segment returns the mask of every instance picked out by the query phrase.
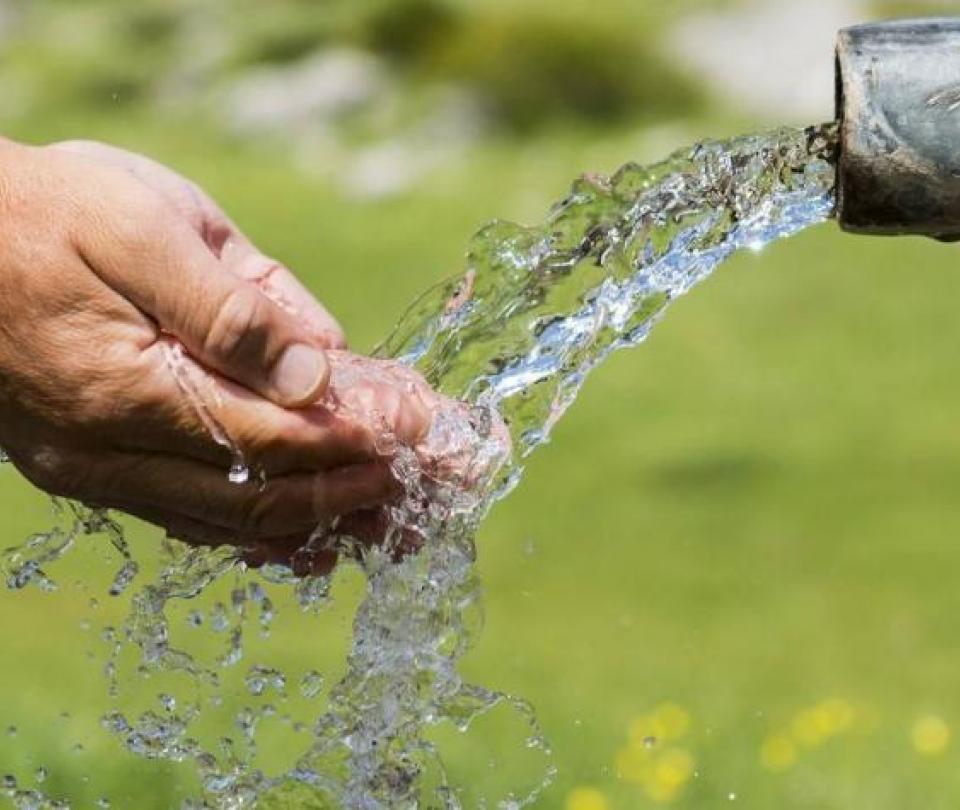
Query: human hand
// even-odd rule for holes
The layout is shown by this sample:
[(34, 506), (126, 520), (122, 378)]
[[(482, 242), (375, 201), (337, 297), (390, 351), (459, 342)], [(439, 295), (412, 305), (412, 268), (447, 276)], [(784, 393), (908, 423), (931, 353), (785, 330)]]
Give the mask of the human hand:
[[(491, 491), (489, 486), (510, 456), (512, 443), (508, 427), (495, 409), (478, 407), (446, 397), (431, 389), (417, 372), (406, 365), (392, 360), (362, 357), (341, 351), (328, 353), (332, 370), (330, 386), (321, 406), (362, 424), (380, 424), (378, 450), (385, 460), (389, 460), (398, 484), (397, 497), (388, 503), (337, 516), (335, 520), (318, 525), (309, 535), (299, 534), (251, 544), (242, 558), (254, 567), (269, 563), (288, 564), (298, 576), (329, 574), (342, 554), (356, 558), (376, 544), (397, 560), (418, 549), (436, 528), (482, 508)], [(388, 391), (404, 391), (421, 401), (430, 413), (430, 429), (418, 440), (400, 449), (388, 421), (380, 414), (378, 398), (365, 393), (381, 385)]]
[(302, 327), (309, 329), (320, 346), (330, 349), (346, 348), (347, 342), (341, 326), (288, 269), (275, 260), (262, 254), (203, 189), (190, 180), (150, 158), (99, 142), (73, 140), (52, 144), (48, 149), (73, 155), (126, 173), (160, 196), (185, 220), (211, 251), (231, 273), (254, 284), (277, 305), (295, 317)]
[[(376, 446), (379, 427), (310, 405), (323, 396), (330, 374), (324, 349), (343, 345), (340, 327), (286, 271), (260, 254), (198, 189), (157, 164), (104, 147), (73, 144), (39, 148), (0, 143), (0, 444), (30, 481), (52, 493), (130, 512), (166, 528), (171, 534), (209, 542), (249, 543), (308, 532), (320, 520), (384, 502), (396, 487)], [(352, 394), (372, 403), (400, 441), (414, 443), (426, 430), (430, 416), (415, 392), (378, 385)], [(212, 416), (250, 464), (268, 474), (264, 487), (230, 485), (225, 476), (231, 453), (212, 435), (205, 416)], [(179, 343), (185, 347), (180, 375), (199, 382), (203, 408), (186, 396), (170, 366)]]

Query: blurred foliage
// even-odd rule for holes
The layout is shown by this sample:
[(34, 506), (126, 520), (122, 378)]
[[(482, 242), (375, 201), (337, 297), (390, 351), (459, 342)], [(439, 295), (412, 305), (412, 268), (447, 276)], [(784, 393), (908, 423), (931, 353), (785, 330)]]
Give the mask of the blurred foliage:
[(401, 63), (414, 63), (422, 61), (449, 41), (462, 37), (467, 26), (463, 13), (441, 0), (383, 0), (362, 19), (362, 39), (375, 52), (383, 54)]
[(16, 34), (0, 46), (9, 81), (19, 83), (33, 110), (58, 110), (121, 103), (149, 108), (172, 86), (178, 87), (178, 98), (202, 110), (210, 90), (259, 65), (286, 65), (331, 47), (357, 47), (381, 56), (392, 69), (392, 75), (414, 95), (424, 83), (458, 83), (479, 94), (496, 121), (513, 130), (526, 130), (564, 118), (604, 122), (632, 117), (646, 120), (695, 113), (704, 101), (696, 86), (659, 56), (655, 41), (658, 25), (625, 26), (615, 17), (542, 13), (523, 4), (508, 6), (482, 4), (471, 8), (446, 0), (276, 0), (267, 4), (256, 0), (146, 1), (133, 5), (117, 0), (36, 0), (21, 5)]
[(613, 19), (534, 15), (520, 11), (509, 14), (481, 16), (464, 26), (459, 36), (448, 39), (435, 61), (435, 69), (479, 89), (502, 121), (521, 130), (565, 116), (603, 122), (630, 117), (662, 118), (690, 113), (699, 107), (702, 97), (695, 86), (666, 64), (650, 45)]
[(875, 17), (882, 18), (919, 17), (937, 15), (953, 16), (957, 14), (960, 9), (956, 0), (871, 0), (871, 11)]

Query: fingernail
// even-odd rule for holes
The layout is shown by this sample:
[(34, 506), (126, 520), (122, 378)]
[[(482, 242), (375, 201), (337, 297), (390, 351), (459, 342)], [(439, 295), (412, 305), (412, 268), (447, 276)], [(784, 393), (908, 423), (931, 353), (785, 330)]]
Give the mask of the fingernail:
[(403, 397), (400, 413), (397, 415), (396, 429), (398, 436), (406, 442), (415, 444), (423, 438), (428, 432), (432, 422), (432, 413), (417, 395), (413, 394)]
[(294, 344), (285, 350), (274, 369), (271, 381), (274, 388), (285, 404), (292, 405), (309, 404), (318, 396), (326, 381), (329, 371), (324, 354), (319, 350), (305, 344)]

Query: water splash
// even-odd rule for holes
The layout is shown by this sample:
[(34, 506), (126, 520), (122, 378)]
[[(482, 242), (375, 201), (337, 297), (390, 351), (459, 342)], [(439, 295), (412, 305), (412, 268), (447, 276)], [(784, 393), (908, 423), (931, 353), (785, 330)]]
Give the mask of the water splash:
[[(457, 665), (481, 627), (473, 535), (489, 508), (518, 482), (524, 458), (546, 439), (592, 369), (614, 350), (642, 342), (670, 302), (688, 291), (738, 249), (759, 247), (828, 218), (833, 210), (835, 128), (828, 126), (701, 144), (650, 167), (628, 164), (611, 177), (583, 177), (540, 227), (498, 222), (478, 233), (470, 247), (465, 274), (426, 293), (409, 310), (378, 353), (394, 360), (363, 361), (334, 353), (330, 408), (349, 413), (348, 399), (337, 395), (369, 377), (411, 386), (411, 365), (441, 391), (460, 402), (442, 405), (422, 446), (406, 449), (386, 432), (379, 445), (403, 487), (404, 497), (382, 514), (384, 544), (365, 552), (348, 520), (320, 528), (301, 553), (303, 562), (332, 545), (356, 557), (368, 584), (357, 614), (345, 674), (330, 690), (319, 716), (291, 721), (293, 730), (311, 735), (300, 756), (267, 774), (256, 765), (258, 725), (278, 712), (262, 698), (289, 700), (288, 683), (298, 683), (300, 696), (314, 700), (325, 686), (322, 674), (311, 669), (298, 682), (270, 662), (257, 662), (246, 669), (246, 693), (260, 703), (241, 707), (232, 718), (241, 735), (204, 748), (192, 731), (199, 719), (224, 703), (220, 675), (243, 660), (245, 630), (252, 619), (266, 635), (276, 614), (265, 588), (293, 589), (303, 610), (320, 613), (330, 597), (327, 577), (298, 577), (279, 565), (247, 573), (235, 551), (176, 548), (158, 578), (133, 593), (128, 622), (109, 635), (107, 673), (118, 701), (118, 658), (130, 646), (138, 651), (137, 673), (177, 673), (195, 686), (189, 700), (160, 693), (161, 712), (149, 708), (130, 720), (119, 707), (104, 718), (103, 726), (141, 757), (193, 764), (205, 794), (184, 807), (244, 808), (270, 796), (293, 803), (311, 798), (362, 810), (427, 806), (458, 808), (461, 800), (427, 731), (443, 723), (467, 732), (477, 718), (502, 706), (526, 725), (522, 745), (542, 755), (542, 771), (526, 786), (490, 802), (506, 809), (534, 802), (553, 777), (549, 747), (531, 708), (524, 700), (462, 681)], [(121, 594), (137, 571), (117, 527), (105, 513), (70, 507), (71, 523), (4, 553), (1, 566), (9, 587), (51, 586), (46, 570), (82, 534), (105, 533), (124, 556), (113, 590)], [(228, 575), (238, 577), (229, 598), (173, 627), (170, 606), (195, 597)], [(180, 633), (227, 639), (225, 651), (208, 663), (173, 645)], [(173, 348), (167, 360), (194, 404), (206, 409), (203, 383), (187, 377)], [(247, 467), (215, 418), (207, 427), (234, 453), (234, 479)]]
[(239, 485), (246, 484), (250, 479), (251, 474), (243, 453), (216, 415), (216, 410), (223, 406), (216, 388), (209, 377), (200, 375), (192, 370), (192, 364), (186, 362), (183, 346), (177, 341), (171, 338), (166, 338), (162, 346), (164, 359), (173, 378), (211, 437), (221, 446), (228, 450), (231, 456), (231, 462), (227, 477), (231, 483)]

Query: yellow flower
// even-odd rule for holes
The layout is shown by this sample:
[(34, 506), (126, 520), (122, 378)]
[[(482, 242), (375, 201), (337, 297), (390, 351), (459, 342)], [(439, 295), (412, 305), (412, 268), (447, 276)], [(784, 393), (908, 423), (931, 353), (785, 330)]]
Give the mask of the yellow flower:
[(810, 708), (805, 708), (796, 713), (791, 724), (792, 735), (796, 741), (805, 746), (811, 748), (819, 746), (825, 740), (826, 734), (816, 714)]
[(573, 790), (567, 797), (566, 806), (566, 810), (608, 810), (609, 805), (604, 794), (598, 790), (591, 788), (581, 787)]
[(644, 765), (641, 777), (635, 781), (642, 786), (647, 796), (656, 803), (667, 803), (676, 798), (690, 779), (694, 769), (694, 758), (684, 749), (669, 749), (653, 755)]
[(794, 740), (807, 747), (814, 748), (822, 744), (831, 737), (847, 729), (852, 721), (853, 712), (851, 707), (839, 700), (829, 700), (801, 710), (795, 715), (791, 725)]
[(762, 764), (769, 770), (775, 772), (786, 771), (796, 763), (798, 756), (796, 747), (791, 739), (783, 734), (775, 734), (767, 738), (762, 745), (760, 755)]
[(671, 802), (678, 796), (694, 773), (694, 758), (688, 751), (680, 748), (663, 748), (662, 743), (679, 739), (686, 734), (690, 725), (690, 714), (677, 704), (666, 702), (658, 705), (649, 713), (635, 719), (630, 725), (628, 742), (617, 754), (616, 765), (618, 777), (641, 787), (650, 799), (659, 803)]
[(825, 723), (833, 734), (838, 734), (849, 730), (853, 722), (855, 713), (853, 707), (847, 702), (838, 698), (830, 698), (819, 704), (818, 711), (822, 716)]
[(628, 744), (618, 752), (616, 762), (617, 777), (635, 784), (643, 784), (647, 778), (651, 767), (651, 751)]
[(679, 789), (688, 782), (693, 773), (694, 767), (693, 757), (686, 751), (682, 749), (673, 749), (663, 752), (656, 762), (652, 771), (651, 777), (659, 786)]
[(950, 742), (950, 729), (944, 720), (936, 715), (927, 715), (916, 720), (911, 729), (911, 741), (917, 752), (926, 756), (938, 756), (944, 752)]
[(655, 707), (649, 714), (638, 717), (630, 726), (630, 740), (632, 745), (638, 748), (651, 746), (661, 742), (677, 740), (686, 734), (690, 725), (690, 714), (680, 706), (671, 702), (664, 702)]
[(657, 803), (664, 804), (672, 802), (680, 792), (680, 788), (672, 785), (662, 784), (652, 781), (644, 786), (644, 791), (648, 798)]
[(665, 702), (655, 708), (652, 717), (656, 736), (663, 740), (674, 740), (683, 736), (690, 727), (690, 714), (684, 709), (675, 703)]
[(809, 707), (801, 709), (795, 714), (790, 726), (790, 733), (795, 742), (807, 748), (817, 748), (831, 738), (849, 730), (855, 718), (855, 711), (849, 703), (839, 698), (829, 698)]

